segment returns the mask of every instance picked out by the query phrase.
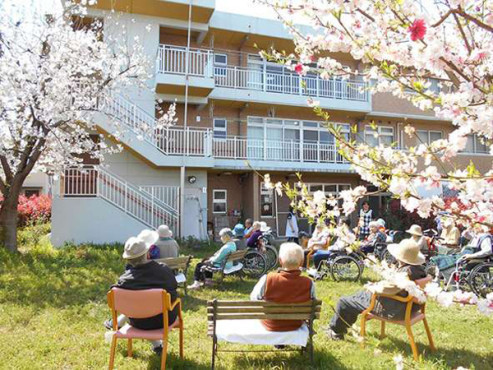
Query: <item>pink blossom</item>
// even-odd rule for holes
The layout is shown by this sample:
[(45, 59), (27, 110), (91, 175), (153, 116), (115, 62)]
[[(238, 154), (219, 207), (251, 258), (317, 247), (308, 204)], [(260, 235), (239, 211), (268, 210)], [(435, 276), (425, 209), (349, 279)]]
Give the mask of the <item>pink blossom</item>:
[(425, 23), (423, 19), (418, 19), (413, 22), (413, 23), (409, 28), (408, 30), (411, 34), (411, 39), (412, 41), (423, 40), (424, 37), (427, 29)]

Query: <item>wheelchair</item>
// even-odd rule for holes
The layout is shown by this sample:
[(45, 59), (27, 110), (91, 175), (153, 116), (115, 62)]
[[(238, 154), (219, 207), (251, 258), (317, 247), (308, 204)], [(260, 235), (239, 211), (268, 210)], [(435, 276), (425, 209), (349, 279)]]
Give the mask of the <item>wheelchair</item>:
[(357, 281), (360, 279), (364, 269), (364, 256), (359, 252), (352, 251), (348, 248), (344, 251), (335, 251), (326, 259), (321, 261), (318, 270), (318, 275), (315, 280), (321, 280), (330, 274), (334, 281)]
[(447, 281), (444, 289), (447, 290), (452, 286), (456, 286), (456, 289), (470, 290), (478, 296), (485, 298), (486, 295), (493, 292), (493, 256), (489, 256), (481, 259), (463, 260), (457, 260), (455, 269)]

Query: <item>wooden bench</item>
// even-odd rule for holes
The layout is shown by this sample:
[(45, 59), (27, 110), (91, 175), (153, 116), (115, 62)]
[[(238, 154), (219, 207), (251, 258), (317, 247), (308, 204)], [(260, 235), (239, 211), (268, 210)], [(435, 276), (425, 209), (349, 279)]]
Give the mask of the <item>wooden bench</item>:
[(177, 283), (179, 284), (177, 285), (183, 287), (185, 296), (187, 293), (187, 274), (188, 270), (192, 257), (193, 256), (183, 256), (179, 257), (173, 257), (157, 259), (153, 261), (166, 264), (169, 268), (175, 272), (175, 276), (178, 273), (182, 273), (185, 277), (185, 281)]
[[(281, 304), (263, 301), (227, 301), (213, 300), (208, 302), (207, 306), (208, 328), (208, 336), (212, 337), (213, 341), (212, 354), (212, 362), (211, 366), (214, 370), (215, 362), (215, 358), (218, 352), (270, 352), (268, 351), (218, 351), (218, 335), (221, 336), (220, 329), (218, 332), (218, 321), (225, 320), (261, 320), (265, 319), (284, 320), (302, 320), (306, 322), (305, 334), (308, 329), (308, 336), (306, 344), (301, 346), (301, 354), (308, 348), (310, 360), (313, 364), (313, 322), (320, 317), (322, 301), (318, 300), (312, 300), (304, 303), (288, 304)], [(279, 335), (283, 335), (287, 332), (269, 332), (264, 328), (265, 334)], [(230, 325), (228, 323), (227, 327), (236, 329), (238, 325)], [(266, 344), (264, 343), (256, 343), (254, 339), (247, 344)]]
[[(243, 264), (242, 262), (245, 256), (248, 251), (247, 249), (243, 250), (232, 252), (227, 255), (220, 267), (204, 266), (205, 269), (213, 273), (219, 274), (219, 285), (223, 282), (225, 276), (238, 274), (241, 280), (243, 277), (242, 268), (243, 270)], [(227, 269), (226, 266), (228, 262), (232, 262), (236, 266), (230, 269)]]

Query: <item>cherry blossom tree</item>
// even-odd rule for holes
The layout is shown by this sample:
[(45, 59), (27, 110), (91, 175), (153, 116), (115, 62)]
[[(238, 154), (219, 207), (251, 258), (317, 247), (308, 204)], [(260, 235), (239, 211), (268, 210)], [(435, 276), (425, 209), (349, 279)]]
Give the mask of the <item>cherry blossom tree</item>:
[[(465, 225), (478, 222), (493, 228), (493, 171), (491, 166), (481, 173), (472, 162), (466, 167), (460, 168), (455, 160), (466, 145), (468, 135), (474, 135), (493, 153), (493, 2), (478, 0), (454, 0), (426, 1), (404, 0), (294, 0), (290, 1), (260, 0), (274, 9), (293, 36), (296, 48), (292, 54), (275, 51), (261, 52), (264, 56), (286, 64), (302, 76), (308, 72), (319, 73), (321, 78), (328, 79), (333, 77), (362, 79), (369, 82), (371, 93), (390, 93), (413, 104), (424, 111), (433, 111), (435, 116), (453, 125), (453, 131), (445, 138), (428, 143), (422, 142), (403, 151), (396, 148), (396, 144), (373, 147), (355, 138), (347, 140), (330, 120), (329, 114), (318, 107), (317, 102), (312, 99), (308, 101), (327, 124), (327, 128), (336, 137), (341, 154), (349, 160), (362, 179), (399, 198), (406, 209), (425, 218), (444, 210)], [(341, 192), (342, 207), (337, 207), (337, 199), (327, 199), (324, 194), (308, 195), (300, 182), (298, 189), (291, 189), (280, 184), (274, 185), (279, 191), (285, 190), (293, 197), (302, 195), (299, 206), (306, 215), (324, 215), (330, 217), (353, 212), (357, 200), (368, 195), (365, 186)], [(444, 183), (457, 192), (458, 202), (445, 203), (441, 197), (424, 198), (418, 195), (418, 186), (437, 187)], [(345, 52), (361, 63), (359, 68), (347, 67), (333, 56)], [(404, 129), (407, 135), (416, 136), (414, 127), (410, 124)], [(294, 21), (311, 25), (312, 31), (297, 26)], [(438, 81), (439, 90), (431, 88), (432, 81)]]
[[(97, 131), (95, 118), (105, 114), (112, 128), (111, 133), (117, 138), (125, 130), (117, 118), (106, 113), (105, 104), (115, 94), (131, 88), (146, 88), (145, 83), (151, 76), (152, 64), (146, 57), (138, 42), (118, 42), (109, 36), (101, 34), (102, 22), (87, 22), (85, 5), (95, 3), (95, 1), (68, 1), (54, 14), (36, 14), (32, 17), (16, 17), (15, 13), (3, 12), (0, 21), (0, 191), (3, 195), (0, 210), (0, 244), (13, 251), (17, 248), (16, 236), (18, 198), (25, 179), (34, 170), (49, 171), (55, 175), (69, 166), (81, 166), (84, 157), (102, 161), (105, 155), (119, 150), (118, 146), (109, 145), (102, 134)], [(126, 35), (123, 27), (119, 35)]]

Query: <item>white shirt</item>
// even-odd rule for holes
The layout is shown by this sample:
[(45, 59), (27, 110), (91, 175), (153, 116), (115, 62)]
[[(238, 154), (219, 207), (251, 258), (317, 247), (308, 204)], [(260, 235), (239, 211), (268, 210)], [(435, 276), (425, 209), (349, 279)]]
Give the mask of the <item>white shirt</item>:
[(286, 226), (286, 237), (293, 237), (297, 238), (299, 233), (299, 231), (296, 214), (290, 213), (288, 216)]

